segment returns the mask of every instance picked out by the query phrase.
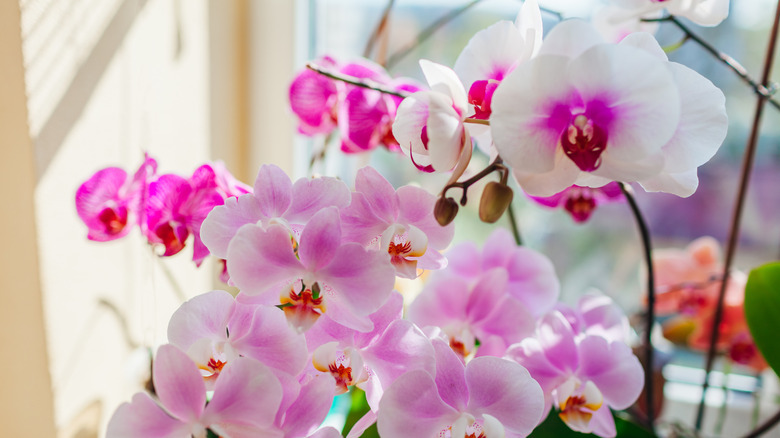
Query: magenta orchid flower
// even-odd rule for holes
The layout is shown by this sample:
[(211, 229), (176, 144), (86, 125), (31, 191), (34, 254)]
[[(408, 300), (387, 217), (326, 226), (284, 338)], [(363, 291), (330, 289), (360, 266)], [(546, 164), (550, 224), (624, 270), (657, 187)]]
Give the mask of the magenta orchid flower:
[(283, 394), (282, 386), (270, 370), (259, 362), (249, 358), (238, 358), (223, 370), (215, 386), (213, 396), (208, 403), (206, 387), (200, 372), (195, 363), (183, 352), (171, 345), (160, 346), (153, 367), (153, 377), (158, 401), (144, 393), (137, 393), (130, 403), (123, 404), (115, 412), (108, 424), (107, 436), (113, 438), (134, 438), (138, 437), (159, 438), (195, 437), (206, 438), (207, 428), (220, 435), (236, 438), (265, 437), (278, 437), (283, 436), (272, 429)]
[[(337, 126), (341, 134), (341, 150), (347, 153), (363, 152), (374, 149), (382, 143), (390, 149), (397, 149), (397, 143), (391, 132), (391, 128), (400, 99), (380, 92), (332, 80), (307, 68), (297, 76), (291, 85), (289, 95), (292, 109), (299, 119), (299, 132), (308, 136), (331, 133)], [(359, 79), (368, 80), (405, 92), (415, 92), (421, 88), (414, 82), (406, 79), (391, 79), (383, 67), (365, 59), (341, 65), (331, 57), (324, 57), (317, 61), (321, 66)]]
[(726, 118), (723, 94), (709, 81), (686, 67), (667, 61), (657, 43), (648, 35), (623, 40), (620, 44), (606, 44), (591, 25), (579, 20), (567, 20), (556, 26), (546, 38), (537, 57), (519, 66), (503, 80), (492, 100), (491, 129), (495, 145), (523, 189), (532, 196), (551, 196), (572, 185), (599, 187), (612, 181), (639, 182), (649, 191), (663, 191), (688, 197), (697, 187), (696, 169), (714, 154), (725, 136)]
[(242, 225), (261, 223), (264, 227), (274, 223), (284, 224), (297, 233), (320, 209), (332, 206), (343, 208), (350, 202), (349, 188), (342, 182), (334, 178), (326, 177), (310, 179), (302, 178), (293, 183), (283, 170), (274, 165), (262, 165), (256, 178), (253, 192), (226, 200), (224, 205), (215, 207), (203, 222), (201, 237), (211, 253), (220, 258), (227, 258), (228, 245)]
[(147, 237), (151, 243), (164, 245), (165, 249), (163, 256), (171, 256), (182, 250), (189, 235), (193, 234), (193, 260), (199, 265), (209, 255), (209, 251), (203, 243), (200, 236), (201, 224), (213, 207), (224, 203), (224, 199), (217, 189), (216, 176), (211, 165), (203, 165), (195, 171), (189, 180), (173, 174), (164, 174), (150, 184), (149, 195), (146, 206), (147, 224)]
[(395, 190), (392, 185), (373, 168), (366, 167), (359, 170), (355, 182), (355, 192), (350, 205), (341, 211), (341, 217), (344, 228), (343, 239), (373, 247), (378, 245), (380, 252), (386, 253), (396, 270), (396, 275), (407, 278), (417, 278), (417, 269), (443, 269), (448, 262), (439, 252), (448, 246), (454, 236), (454, 225), (442, 226), (438, 224), (432, 212), (437, 198), (420, 188), (411, 186), (405, 186)]
[(574, 185), (550, 197), (540, 197), (528, 196), (533, 200), (542, 205), (554, 208), (562, 206), (572, 217), (575, 222), (580, 223), (587, 221), (598, 206), (605, 203), (620, 201), (624, 199), (619, 186), (616, 182), (612, 182), (602, 187), (594, 188)]
[(336, 381), (336, 393), (345, 393), (349, 386), (357, 386), (365, 391), (367, 402), (373, 411), (377, 411), (379, 401), (385, 389), (402, 374), (413, 369), (424, 369), (433, 372), (434, 352), (429, 340), (422, 331), (409, 321), (400, 319), (403, 309), (403, 299), (399, 292), (394, 292), (384, 306), (369, 316), (375, 329), (365, 333), (346, 328), (326, 316), (321, 318), (316, 330), (309, 330), (306, 334), (308, 348), (313, 351), (313, 364), (315, 369), (320, 372), (331, 374)]
[(564, 315), (557, 311), (553, 311), (542, 318), (537, 329), (536, 337), (528, 338), (511, 347), (506, 356), (525, 366), (544, 391), (547, 410), (554, 405), (559, 411), (560, 418), (573, 430), (585, 433), (594, 433), (602, 437), (614, 437), (616, 433), (615, 424), (610, 409), (625, 409), (634, 403), (639, 396), (644, 385), (643, 368), (629, 346), (619, 341), (611, 341), (599, 335), (581, 334), (574, 330)]
[(122, 168), (112, 167), (102, 169), (97, 172), (78, 188), (75, 200), (78, 215), (88, 227), (88, 239), (95, 241), (108, 241), (120, 238), (128, 234), (134, 224), (139, 223), (145, 229), (145, 214), (143, 209), (148, 192), (148, 186), (156, 172), (157, 164), (154, 159), (145, 154), (145, 160), (131, 179)]
[(435, 373), (419, 370), (410, 371), (398, 378), (385, 392), (380, 404), (377, 421), (379, 434), (385, 438), (418, 436), (423, 437), (448, 436), (454, 438), (479, 437), (526, 437), (540, 421), (544, 406), (543, 395), (538, 383), (533, 380), (526, 369), (514, 362), (496, 357), (482, 357), (474, 359), (464, 366), (458, 356), (442, 341), (433, 340), (436, 357)]
[(479, 275), (472, 286), (460, 276), (441, 276), (427, 285), (423, 291), (409, 307), (409, 319), (421, 327), (430, 326), (440, 327), (448, 339), (450, 347), (464, 358), (475, 353), (479, 356), (487, 355), (502, 356), (509, 345), (519, 342), (526, 337), (533, 334), (535, 327), (535, 319), (525, 305), (509, 294), (507, 270), (500, 268), (494, 268)]
[(228, 270), (235, 285), (241, 289), (241, 297), (256, 296), (263, 302), (282, 305), (291, 322), (295, 323), (299, 330), (306, 330), (325, 310), (334, 321), (356, 330), (369, 331), (374, 327), (368, 316), (382, 306), (390, 296), (395, 280), (394, 270), (384, 254), (367, 250), (357, 243), (342, 243), (339, 213), (335, 207), (328, 207), (315, 214), (303, 229), (298, 243), (284, 225), (273, 224), (265, 228), (254, 224), (243, 225), (227, 249)]
[(508, 293), (526, 307), (535, 318), (551, 310), (557, 301), (561, 288), (552, 263), (547, 257), (529, 248), (517, 246), (511, 234), (506, 229), (498, 228), (488, 237), (481, 251), (473, 242), (467, 241), (459, 244), (448, 251), (448, 270), (442, 271), (442, 275), (458, 276), (472, 282), (495, 267), (504, 269), (508, 275)]
[(282, 311), (274, 307), (239, 303), (228, 292), (216, 290), (193, 298), (181, 305), (169, 320), (168, 333), (169, 342), (187, 353), (198, 366), (209, 389), (213, 389), (214, 384), (223, 368), (237, 357), (242, 356), (254, 358), (278, 372), (296, 375), (303, 370), (308, 357), (308, 353), (303, 336), (290, 327)]
[(575, 334), (598, 335), (610, 341), (617, 341), (630, 344), (631, 329), (629, 321), (622, 309), (608, 296), (593, 290), (580, 297), (576, 308), (572, 308), (562, 303), (556, 305), (555, 310), (559, 311), (567, 320)]

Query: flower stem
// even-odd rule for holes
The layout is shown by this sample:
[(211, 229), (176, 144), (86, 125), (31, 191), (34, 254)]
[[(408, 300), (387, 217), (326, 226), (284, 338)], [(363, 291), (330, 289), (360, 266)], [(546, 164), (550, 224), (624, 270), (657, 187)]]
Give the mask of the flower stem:
[(523, 244), (522, 238), (520, 233), (519, 228), (514, 212), (512, 203), (511, 201), (507, 209), (508, 218), (510, 223), (511, 228), (515, 241), (518, 246), (522, 246)]
[(480, 2), (482, 0), (472, 0), (471, 2), (451, 11), (443, 16), (421, 31), (417, 36), (414, 41), (395, 52), (389, 57), (386, 63), (386, 68), (390, 69), (402, 59), (412, 52), (441, 28)]
[(645, 398), (647, 425), (654, 434), (654, 425), (655, 415), (654, 408), (653, 361), (654, 351), (652, 341), (652, 333), (655, 317), (655, 281), (652, 260), (652, 250), (650, 233), (646, 222), (637, 204), (631, 187), (622, 182), (617, 183), (627, 201), (634, 216), (640, 233), (644, 251), (644, 255), (647, 272), (647, 299), (648, 305), (643, 345), (645, 356)]
[(780, 410), (778, 412), (758, 427), (753, 430), (744, 436), (744, 438), (752, 438), (757, 437), (770, 430), (780, 422)]
[(495, 171), (498, 171), (502, 173), (502, 179), (504, 179), (508, 173), (508, 168), (503, 163), (502, 158), (498, 157), (495, 160), (481, 171), (469, 179), (459, 182), (453, 182), (448, 184), (444, 187), (440, 196), (445, 197), (448, 190), (452, 188), (462, 188), (462, 195), (460, 201), (459, 201), (462, 206), (466, 205), (468, 200), (467, 195), (468, 188), (472, 185)]
[(729, 55), (719, 50), (695, 33), (675, 16), (670, 15), (665, 17), (654, 19), (644, 19), (641, 21), (650, 22), (660, 22), (667, 21), (672, 23), (684, 33), (685, 37), (682, 41), (692, 40), (698, 44), (708, 52), (727, 66), (741, 79), (746, 83), (751, 86), (755, 93), (768, 99), (769, 103), (780, 110), (780, 102), (771, 98), (776, 91), (775, 87), (771, 87), (768, 82), (758, 83), (749, 73), (745, 67), (741, 65), (738, 61)]
[(396, 96), (401, 98), (405, 98), (410, 94), (392, 89), (369, 79), (362, 79), (332, 71), (310, 62), (305, 66), (309, 69), (329, 78), (340, 81), (363, 88), (371, 89), (382, 93)]
[[(722, 320), (725, 294), (728, 281), (728, 276), (736, 250), (743, 208), (750, 176), (753, 165), (764, 104), (768, 99), (768, 94), (758, 93), (755, 113), (742, 164), (739, 187), (731, 222), (723, 269), (723, 280), (720, 285), (718, 299), (712, 325), (712, 335), (709, 346), (705, 368), (705, 378), (703, 383), (700, 403), (698, 407), (695, 425), (697, 431), (701, 430), (705, 405), (705, 398), (709, 382), (709, 375), (712, 369), (717, 349), (717, 344), (720, 332), (719, 328)], [(766, 53), (761, 82), (765, 87), (769, 84), (771, 71), (780, 24), (780, 1), (778, 1)]]
[(364, 49), (363, 56), (365, 58), (369, 58), (375, 47), (379, 37), (387, 33), (390, 12), (394, 6), (395, 0), (389, 0), (383, 12), (381, 17), (369, 38)]

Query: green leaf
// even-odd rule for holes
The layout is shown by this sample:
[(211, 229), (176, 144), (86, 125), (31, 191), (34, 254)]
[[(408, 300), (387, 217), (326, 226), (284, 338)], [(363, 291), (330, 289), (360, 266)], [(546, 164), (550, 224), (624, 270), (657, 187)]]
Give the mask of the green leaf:
[(780, 321), (780, 262), (774, 262), (762, 266), (751, 271), (746, 285), (744, 306), (747, 323), (756, 345), (771, 368), (780, 376), (780, 351), (778, 347), (778, 325)]

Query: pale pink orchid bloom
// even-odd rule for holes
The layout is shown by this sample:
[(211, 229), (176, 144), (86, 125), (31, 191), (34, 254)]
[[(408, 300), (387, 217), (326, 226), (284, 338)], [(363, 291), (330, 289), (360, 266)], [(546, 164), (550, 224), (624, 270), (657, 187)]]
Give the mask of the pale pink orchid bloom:
[(150, 243), (163, 245), (165, 249), (163, 256), (170, 256), (176, 254), (182, 250), (189, 235), (193, 234), (193, 260), (199, 265), (209, 255), (209, 251), (200, 238), (201, 223), (213, 208), (224, 203), (224, 197), (218, 192), (214, 169), (209, 165), (204, 165), (196, 169), (191, 178), (186, 179), (174, 174), (164, 174), (150, 184), (146, 207), (147, 237)]
[(540, 320), (535, 337), (528, 338), (509, 348), (506, 355), (527, 368), (533, 378), (540, 384), (546, 399), (546, 412), (554, 406), (559, 410), (559, 417), (573, 430), (585, 433), (593, 433), (602, 437), (614, 437), (617, 433), (610, 409), (624, 409), (632, 405), (640, 395), (644, 385), (644, 373), (641, 365), (629, 346), (619, 341), (611, 341), (601, 336), (578, 332), (574, 330), (565, 316), (556, 310), (546, 315)]
[(396, 274), (385, 254), (368, 250), (358, 243), (342, 243), (341, 225), (337, 208), (328, 206), (315, 214), (302, 230), (299, 243), (292, 237), (288, 228), (279, 224), (272, 224), (267, 227), (251, 224), (243, 225), (230, 242), (227, 252), (227, 262), (232, 281), (242, 290), (238, 300), (252, 301), (281, 305), (290, 320), (302, 331), (308, 328), (325, 312), (336, 322), (359, 331), (372, 331), (373, 324), (368, 316), (385, 304), (393, 289)]
[(420, 60), (420, 66), (431, 90), (416, 92), (402, 101), (398, 109), (392, 131), (403, 152), (410, 157), (414, 165), (419, 169), (427, 172), (452, 170), (458, 162), (464, 147), (472, 148), (471, 142), (467, 140), (470, 135), (464, 124), (468, 109), (467, 95), (463, 85), (455, 72), (448, 67), (426, 60)]
[(403, 298), (398, 292), (394, 292), (386, 304), (370, 316), (375, 329), (366, 333), (355, 331), (338, 324), (326, 315), (322, 317), (315, 330), (309, 330), (306, 334), (308, 348), (313, 352), (312, 359), (314, 369), (320, 372), (331, 374), (337, 382), (336, 390), (339, 394), (346, 392), (349, 386), (357, 386), (365, 391), (367, 401), (371, 409), (376, 412), (383, 392), (393, 381), (405, 372), (416, 369), (433, 370), (434, 352), (429, 340), (421, 330), (409, 321), (400, 319), (403, 309)]
[(542, 419), (544, 400), (539, 384), (533, 380), (526, 369), (514, 362), (496, 357), (478, 357), (464, 365), (460, 358), (441, 340), (433, 340), (436, 356), (436, 368), (434, 374), (423, 370), (410, 371), (398, 378), (385, 392), (380, 402), (377, 421), (379, 434), (384, 438), (428, 437), (443, 436), (454, 438), (481, 437), (490, 438), (527, 436)]
[(626, 38), (619, 44), (606, 44), (591, 25), (579, 20), (565, 20), (552, 30), (543, 43), (538, 56), (520, 65), (504, 79), (494, 95), (492, 103), (491, 129), (495, 145), (523, 189), (531, 196), (551, 196), (573, 185), (600, 187), (612, 181), (639, 182), (647, 191), (662, 191), (688, 197), (697, 187), (696, 169), (716, 152), (725, 136), (726, 118), (723, 94), (711, 82), (686, 67), (668, 61), (655, 40), (645, 33)]
[(588, 220), (599, 205), (612, 202), (616, 202), (624, 200), (621, 190), (616, 182), (612, 182), (602, 187), (593, 188), (574, 185), (550, 197), (542, 197), (528, 196), (529, 198), (542, 205), (553, 208), (562, 207), (569, 213), (574, 221), (578, 223), (582, 223)]
[(244, 356), (254, 358), (273, 369), (275, 373), (286, 373), (294, 376), (303, 370), (308, 358), (308, 352), (303, 336), (290, 327), (282, 311), (272, 306), (254, 305), (239, 303), (228, 292), (216, 290), (195, 297), (182, 304), (171, 317), (168, 327), (168, 341), (187, 353), (198, 366), (209, 389), (213, 389), (222, 369), (237, 357)]
[(350, 202), (350, 192), (346, 184), (336, 178), (324, 177), (311, 179), (302, 178), (293, 183), (284, 171), (274, 165), (262, 165), (256, 178), (253, 192), (226, 200), (224, 205), (215, 207), (207, 216), (201, 228), (201, 238), (212, 254), (223, 259), (227, 258), (228, 245), (241, 226), (248, 224), (259, 224), (266, 226), (276, 223), (284, 225), (297, 234), (313, 215), (324, 208), (332, 206), (343, 208)]
[[(518, 65), (535, 56), (541, 46), (543, 32), (542, 17), (536, 0), (527, 0), (523, 4), (514, 22), (506, 20), (500, 21), (476, 33), (470, 40), (458, 57), (453, 68), (468, 91), (468, 103), (473, 106), (474, 113), (470, 117), (477, 119), (489, 120), (491, 112), (491, 103), (493, 94), (504, 77)], [(477, 146), (484, 152), (494, 158), (497, 153), (493, 147), (489, 126), (469, 125), (469, 132), (475, 137)]]
[(207, 428), (220, 435), (234, 438), (279, 437), (284, 436), (272, 428), (283, 397), (283, 386), (268, 367), (251, 358), (237, 358), (225, 367), (215, 385), (213, 396), (207, 404), (207, 390), (199, 369), (185, 353), (171, 345), (164, 345), (159, 348), (153, 364), (153, 377), (157, 400), (146, 393), (137, 393), (130, 403), (125, 403), (117, 409), (108, 424), (107, 436), (111, 438), (183, 438), (187, 437), (206, 438)]
[(422, 327), (431, 326), (439, 327), (446, 336), (450, 347), (464, 359), (473, 355), (482, 356), (503, 356), (508, 347), (533, 334), (535, 329), (535, 318), (524, 304), (509, 294), (509, 278), (506, 268), (493, 268), (479, 275), (473, 283), (455, 275), (446, 276), (440, 275), (434, 280), (428, 283), (423, 291), (409, 307), (408, 316), (411, 321)]
[(598, 11), (594, 18), (594, 22), (602, 33), (610, 40), (616, 42), (632, 32), (642, 31), (653, 33), (659, 27), (657, 23), (642, 22), (642, 19), (650, 19), (662, 17), (665, 9), (671, 15), (687, 18), (700, 26), (716, 26), (726, 19), (729, 13), (729, 0), (610, 0), (606, 6)]
[(79, 187), (76, 194), (75, 201), (77, 213), (81, 219), (88, 227), (88, 239), (95, 241), (108, 241), (120, 238), (128, 234), (134, 224), (138, 223), (143, 230), (146, 226), (144, 208), (150, 182), (155, 176), (157, 164), (154, 159), (145, 154), (145, 160), (131, 179), (122, 168), (112, 167), (99, 170)]
[(453, 224), (441, 227), (433, 215), (436, 198), (425, 190), (415, 186), (404, 186), (396, 190), (381, 174), (371, 167), (366, 167), (359, 170), (356, 177), (355, 188), (350, 205), (340, 211), (343, 228), (343, 238), (347, 241), (353, 241), (387, 254), (399, 277), (415, 279), (419, 269), (437, 270), (446, 267), (447, 259), (439, 253), (450, 244), (454, 234)]
[(620, 307), (608, 296), (596, 291), (592, 291), (581, 296), (575, 309), (559, 302), (554, 308), (566, 318), (575, 334), (596, 335), (601, 336), (610, 341), (617, 341), (630, 344), (632, 331), (628, 318)]
[(552, 262), (544, 255), (526, 247), (517, 246), (510, 232), (502, 228), (497, 228), (488, 238), (481, 250), (473, 242), (467, 241), (459, 244), (447, 252), (448, 266), (447, 270), (437, 274), (458, 277), (474, 282), (484, 273), (494, 268), (503, 268), (508, 275), (508, 294), (523, 304), (534, 317), (538, 317), (552, 309), (558, 299), (560, 287)]

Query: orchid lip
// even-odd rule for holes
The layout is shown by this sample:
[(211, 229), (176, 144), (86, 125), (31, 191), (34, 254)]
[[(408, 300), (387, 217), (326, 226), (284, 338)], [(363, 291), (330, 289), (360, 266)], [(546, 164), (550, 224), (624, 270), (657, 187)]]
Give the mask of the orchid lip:
[(607, 134), (605, 130), (584, 114), (578, 114), (573, 116), (571, 122), (561, 135), (560, 142), (565, 154), (583, 171), (590, 172), (599, 168), (601, 164), (601, 155), (607, 147)]

